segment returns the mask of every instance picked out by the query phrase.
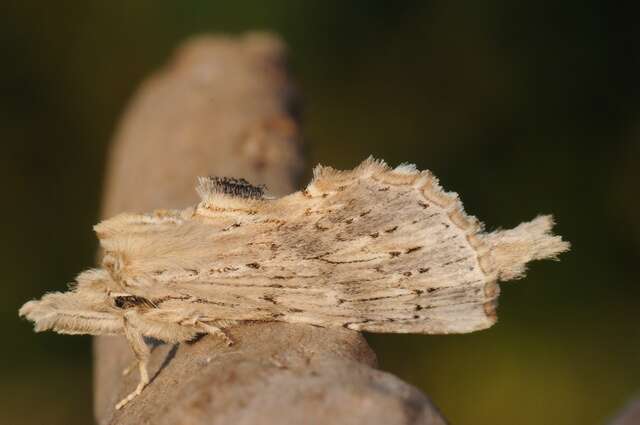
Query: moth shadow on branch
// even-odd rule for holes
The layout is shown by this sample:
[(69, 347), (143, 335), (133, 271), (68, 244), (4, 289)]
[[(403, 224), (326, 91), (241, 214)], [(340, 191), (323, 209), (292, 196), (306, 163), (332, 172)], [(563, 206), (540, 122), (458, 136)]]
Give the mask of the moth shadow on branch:
[[(207, 334), (202, 333), (196, 335), (193, 339), (180, 343), (171, 344), (171, 347), (164, 357), (164, 358), (158, 369), (150, 379), (149, 384), (152, 384), (156, 379), (169, 365), (176, 356), (181, 344), (186, 344), (190, 346), (194, 345), (201, 341)], [(145, 337), (145, 342), (149, 345), (151, 352), (154, 352), (159, 346), (170, 345), (158, 339)], [(131, 365), (135, 366), (136, 364)]]
[(175, 357), (177, 353), (180, 343), (174, 343), (168, 352), (165, 357), (162, 363), (156, 372), (150, 380), (149, 384), (152, 384), (155, 380), (160, 374), (171, 362)]

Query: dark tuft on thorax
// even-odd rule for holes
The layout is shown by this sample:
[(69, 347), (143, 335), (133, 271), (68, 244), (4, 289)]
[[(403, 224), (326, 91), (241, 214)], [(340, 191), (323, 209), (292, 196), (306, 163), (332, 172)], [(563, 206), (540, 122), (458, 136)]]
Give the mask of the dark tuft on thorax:
[(243, 198), (258, 199), (263, 198), (265, 190), (265, 185), (256, 186), (242, 178), (219, 177), (211, 176), (206, 179), (206, 188), (209, 193), (219, 193)]

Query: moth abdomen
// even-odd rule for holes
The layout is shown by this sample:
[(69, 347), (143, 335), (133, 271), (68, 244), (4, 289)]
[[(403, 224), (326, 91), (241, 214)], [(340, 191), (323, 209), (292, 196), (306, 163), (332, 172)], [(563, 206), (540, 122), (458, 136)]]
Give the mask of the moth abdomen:
[(260, 199), (264, 197), (265, 187), (264, 185), (257, 186), (253, 185), (243, 178), (220, 177), (212, 176), (199, 178), (198, 192), (202, 195), (220, 194), (249, 199)]

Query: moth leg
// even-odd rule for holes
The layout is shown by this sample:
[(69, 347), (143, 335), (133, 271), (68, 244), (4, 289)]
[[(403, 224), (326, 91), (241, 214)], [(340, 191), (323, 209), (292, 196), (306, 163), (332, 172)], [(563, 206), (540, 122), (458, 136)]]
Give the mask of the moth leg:
[(122, 376), (126, 376), (129, 375), (138, 364), (138, 361), (136, 360), (128, 365), (122, 372)]
[[(137, 359), (133, 361), (122, 371), (122, 376), (128, 376), (138, 365), (138, 361)], [(150, 348), (150, 352), (154, 352), (152, 351), (157, 347), (153, 345)]]
[(234, 344), (234, 342), (227, 334), (223, 329), (219, 327), (212, 324), (208, 324), (197, 319), (195, 324), (211, 335), (215, 335), (223, 340), (228, 347)]
[(136, 313), (132, 312), (124, 315), (124, 331), (128, 342), (136, 358), (140, 376), (140, 380), (135, 390), (119, 402), (114, 406), (119, 410), (141, 393), (142, 391), (149, 382), (147, 367), (148, 360), (150, 356), (150, 350), (143, 338), (142, 333), (131, 322), (129, 315)]

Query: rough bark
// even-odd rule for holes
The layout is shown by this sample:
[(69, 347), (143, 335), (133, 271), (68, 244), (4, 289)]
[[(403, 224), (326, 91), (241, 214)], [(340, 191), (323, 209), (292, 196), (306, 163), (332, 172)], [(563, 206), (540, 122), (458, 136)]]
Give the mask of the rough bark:
[(640, 397), (636, 397), (621, 409), (609, 423), (609, 425), (635, 425), (640, 424)]
[[(153, 351), (149, 369), (152, 381), (140, 396), (121, 411), (114, 410), (115, 403), (134, 388), (138, 378), (136, 372), (124, 378), (120, 372), (134, 359), (123, 337), (100, 337), (95, 339), (95, 413), (98, 424), (300, 424), (441, 424), (445, 423), (431, 402), (416, 389), (389, 374), (375, 369), (375, 355), (360, 334), (348, 330), (276, 323), (248, 323), (233, 327), (229, 332), (237, 344), (227, 347), (214, 337), (208, 336), (189, 344), (157, 346)], [(166, 68), (143, 84), (124, 117), (115, 138), (108, 167), (103, 215), (107, 217), (123, 211), (145, 211), (157, 208), (179, 208), (196, 202), (197, 196), (192, 188), (198, 175), (222, 175), (243, 177), (252, 182), (266, 184), (272, 193), (282, 195), (292, 191), (303, 167), (294, 93), (286, 72), (283, 44), (273, 37), (265, 35), (249, 35), (241, 38), (201, 37), (185, 44)]]

